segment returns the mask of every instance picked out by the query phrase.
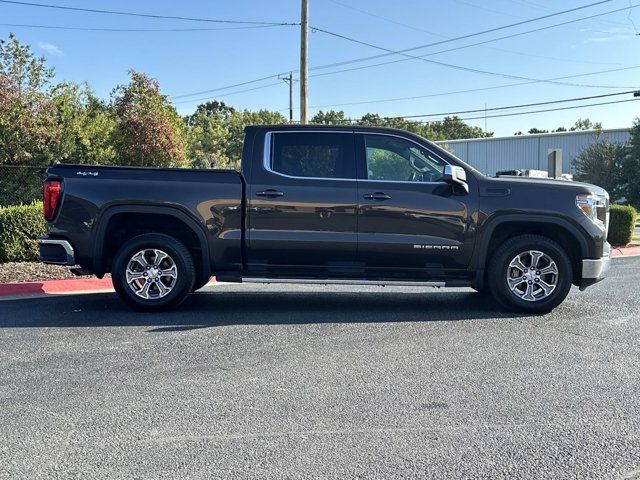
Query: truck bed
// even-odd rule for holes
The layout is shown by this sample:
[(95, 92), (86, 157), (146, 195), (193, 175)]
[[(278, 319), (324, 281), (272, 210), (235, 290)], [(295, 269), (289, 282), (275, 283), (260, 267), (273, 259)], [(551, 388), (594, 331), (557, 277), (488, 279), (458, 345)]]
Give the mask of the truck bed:
[[(58, 164), (47, 170), (51, 179), (57, 177), (63, 179), (63, 195), (57, 218), (50, 231), (51, 236), (71, 236), (75, 242), (74, 248), (82, 254), (75, 260), (82, 266), (100, 274), (108, 270), (108, 265), (94, 265), (93, 261), (100, 246), (95, 244), (94, 239), (117, 234), (110, 223), (119, 210), (119, 206), (127, 206), (127, 212), (138, 212), (136, 215), (129, 213), (129, 228), (144, 220), (145, 215), (153, 211), (157, 213), (176, 213), (175, 217), (167, 216), (166, 221), (181, 229), (178, 220), (196, 222), (206, 239), (211, 264), (224, 270), (241, 268), (242, 212), (244, 181), (241, 174), (234, 170), (159, 168)], [(106, 229), (103, 235), (98, 234), (99, 229)]]

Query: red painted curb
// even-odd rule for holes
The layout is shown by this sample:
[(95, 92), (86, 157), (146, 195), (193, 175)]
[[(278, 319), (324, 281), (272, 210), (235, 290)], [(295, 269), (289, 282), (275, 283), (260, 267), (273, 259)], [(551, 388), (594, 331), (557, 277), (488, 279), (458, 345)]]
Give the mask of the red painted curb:
[(612, 257), (618, 257), (631, 256), (640, 255), (640, 246), (632, 246), (630, 247), (621, 247), (612, 249)]
[(96, 279), (98, 278), (91, 278), (89, 279), (48, 280), (37, 282), (24, 282), (0, 284), (0, 296), (35, 294), (53, 294), (88, 291), (108, 291), (113, 289), (112, 283), (110, 278)]
[[(113, 287), (111, 278), (105, 278), (101, 279), (93, 278), (80, 278), (78, 279), (50, 280), (35, 282), (0, 283), (0, 296), (11, 296), (41, 294), (58, 294), (109, 291), (113, 291)], [(208, 283), (212, 284), (217, 281), (213, 276)]]

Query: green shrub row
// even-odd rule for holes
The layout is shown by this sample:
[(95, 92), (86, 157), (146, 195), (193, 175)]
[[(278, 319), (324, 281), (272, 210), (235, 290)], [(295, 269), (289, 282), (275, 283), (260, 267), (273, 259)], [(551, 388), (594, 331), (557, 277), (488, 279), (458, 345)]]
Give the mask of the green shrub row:
[(611, 205), (610, 210), (610, 219), (608, 235), (608, 242), (615, 246), (624, 246), (631, 242), (633, 235), (637, 214), (636, 210), (632, 206), (615, 205)]
[(46, 234), (46, 224), (43, 218), (41, 202), (34, 202), (27, 205), (0, 207), (0, 262), (19, 261), (36, 261), (38, 257), (37, 237)]

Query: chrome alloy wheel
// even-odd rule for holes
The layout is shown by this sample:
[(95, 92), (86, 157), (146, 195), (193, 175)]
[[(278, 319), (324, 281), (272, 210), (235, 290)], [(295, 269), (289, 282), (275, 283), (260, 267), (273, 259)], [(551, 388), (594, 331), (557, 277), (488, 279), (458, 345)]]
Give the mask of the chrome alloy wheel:
[(169, 294), (175, 286), (178, 274), (176, 265), (174, 261), (166, 252), (156, 249), (146, 249), (138, 252), (132, 256), (127, 265), (126, 272), (126, 281), (129, 286), (136, 295), (144, 299), (150, 300), (162, 298)]
[(530, 250), (521, 253), (512, 259), (507, 268), (506, 280), (510, 289), (515, 295), (524, 300), (533, 302), (541, 300), (550, 296), (558, 284), (559, 274), (556, 263), (546, 254), (540, 251), (534, 250)]

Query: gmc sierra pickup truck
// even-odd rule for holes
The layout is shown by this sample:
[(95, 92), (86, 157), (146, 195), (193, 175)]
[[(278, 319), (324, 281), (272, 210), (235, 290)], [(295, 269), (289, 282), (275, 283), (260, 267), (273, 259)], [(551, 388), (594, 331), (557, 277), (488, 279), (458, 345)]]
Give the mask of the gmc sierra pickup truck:
[(545, 312), (561, 304), (573, 284), (583, 289), (603, 279), (609, 263), (610, 248), (607, 239), (609, 198), (607, 192), (596, 186), (573, 182), (512, 177), (489, 178), (424, 138), (399, 130), (363, 127), (289, 126), (247, 126), (240, 171), (224, 170), (162, 169), (59, 164), (50, 168), (44, 186), (44, 211), (49, 234), (39, 240), (42, 262), (75, 266), (74, 273), (102, 276), (110, 271), (116, 292), (124, 302), (140, 310), (159, 310), (176, 306), (215, 275), (218, 281), (232, 282), (403, 285), (467, 287), (490, 293), (505, 307), (522, 311)]

